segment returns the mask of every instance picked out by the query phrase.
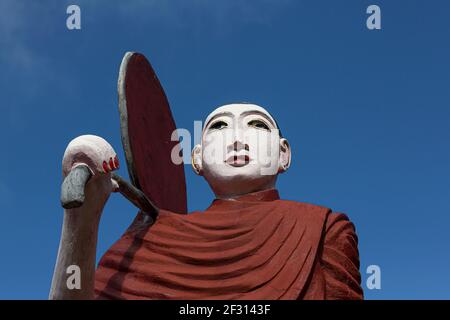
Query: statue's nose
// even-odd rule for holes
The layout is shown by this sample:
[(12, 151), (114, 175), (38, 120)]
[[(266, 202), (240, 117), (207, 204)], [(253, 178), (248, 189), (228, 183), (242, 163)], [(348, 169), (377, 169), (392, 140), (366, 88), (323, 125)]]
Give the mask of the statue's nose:
[(233, 141), (236, 142), (242, 142), (243, 140), (243, 135), (244, 131), (240, 126), (239, 124), (236, 124), (233, 129)]
[(245, 150), (249, 151), (249, 145), (244, 143), (239, 140), (235, 140), (232, 144), (228, 146), (227, 151), (228, 152), (234, 151), (237, 152), (241, 150)]

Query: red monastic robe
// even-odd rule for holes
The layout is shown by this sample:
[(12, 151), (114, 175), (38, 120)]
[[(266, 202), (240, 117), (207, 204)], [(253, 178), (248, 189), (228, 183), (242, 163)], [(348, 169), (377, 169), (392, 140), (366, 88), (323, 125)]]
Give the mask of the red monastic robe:
[(162, 209), (154, 225), (139, 228), (143, 216), (137, 218), (135, 222), (119, 240), (103, 255), (96, 272), (95, 291), (98, 299), (334, 299), (363, 299), (363, 293), (360, 285), (359, 260), (355, 227), (344, 214), (332, 213), (330, 209), (310, 204), (280, 199), (277, 190), (273, 189), (245, 195), (233, 200), (216, 199), (205, 211), (198, 211), (182, 216)]

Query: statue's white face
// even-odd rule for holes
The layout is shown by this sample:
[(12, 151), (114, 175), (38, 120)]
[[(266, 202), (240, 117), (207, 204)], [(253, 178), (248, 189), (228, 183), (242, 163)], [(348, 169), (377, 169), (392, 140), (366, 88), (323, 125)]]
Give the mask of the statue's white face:
[(230, 104), (218, 108), (211, 113), (205, 121), (202, 137), (202, 144), (193, 148), (193, 166), (195, 171), (204, 176), (217, 196), (221, 198), (228, 198), (252, 192), (274, 188), (277, 174), (286, 170), (290, 163), (290, 148), (286, 139), (281, 138), (276, 124), (271, 115), (262, 107), (252, 104)]

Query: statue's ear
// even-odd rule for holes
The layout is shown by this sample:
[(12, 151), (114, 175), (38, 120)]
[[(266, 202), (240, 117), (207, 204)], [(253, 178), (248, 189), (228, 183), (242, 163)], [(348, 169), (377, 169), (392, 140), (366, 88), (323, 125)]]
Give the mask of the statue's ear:
[(202, 148), (200, 144), (198, 144), (194, 146), (194, 147), (191, 154), (191, 164), (194, 171), (197, 175), (202, 175)]
[(280, 138), (280, 146), (279, 167), (279, 173), (283, 173), (283, 172), (287, 171), (291, 163), (291, 149), (288, 140), (284, 138)]

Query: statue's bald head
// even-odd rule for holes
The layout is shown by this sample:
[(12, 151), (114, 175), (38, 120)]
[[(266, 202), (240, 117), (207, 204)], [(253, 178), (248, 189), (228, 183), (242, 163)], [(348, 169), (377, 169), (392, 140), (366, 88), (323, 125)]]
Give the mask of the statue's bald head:
[(286, 171), (290, 164), (291, 153), (289, 145), (286, 139), (282, 137), (277, 122), (267, 110), (260, 106), (248, 103), (238, 103), (220, 106), (208, 115), (204, 123), (201, 144), (194, 147), (192, 154), (192, 164), (196, 173), (204, 176), (218, 197), (230, 197), (275, 187), (276, 178), (277, 174)]

